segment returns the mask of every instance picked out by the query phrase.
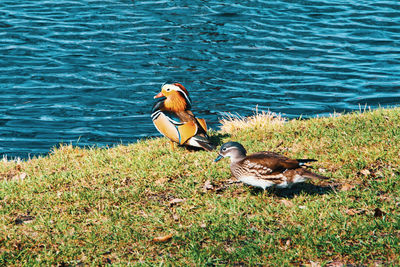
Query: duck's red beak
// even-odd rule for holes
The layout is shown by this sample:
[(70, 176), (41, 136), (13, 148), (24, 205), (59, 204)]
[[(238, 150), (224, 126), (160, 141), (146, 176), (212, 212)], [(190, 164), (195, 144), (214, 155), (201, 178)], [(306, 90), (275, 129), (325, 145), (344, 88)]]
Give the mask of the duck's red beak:
[(163, 93), (161, 92), (159, 93), (153, 97), (155, 98), (153, 99), (157, 98), (164, 97)]

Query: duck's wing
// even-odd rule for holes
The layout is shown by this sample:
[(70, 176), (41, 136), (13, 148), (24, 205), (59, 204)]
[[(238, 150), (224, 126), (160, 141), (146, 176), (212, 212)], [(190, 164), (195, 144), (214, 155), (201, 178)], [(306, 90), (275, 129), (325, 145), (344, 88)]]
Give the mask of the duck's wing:
[(256, 169), (262, 169), (267, 170), (271, 173), (282, 172), (286, 170), (299, 168), (299, 163), (297, 160), (288, 158), (280, 154), (274, 152), (264, 151), (262, 152), (254, 153), (254, 154), (247, 156), (244, 163), (248, 162), (247, 164), (252, 164), (258, 168)]
[(171, 118), (165, 113), (159, 110), (158, 110), (154, 112), (153, 112), (151, 118), (152, 116), (152, 119), (153, 123), (158, 131), (163, 135), (173, 141), (179, 143), (180, 137), (178, 129), (178, 127), (180, 123)]
[(211, 142), (207, 133), (207, 125), (205, 120), (201, 118), (196, 118), (191, 111), (188, 111), (188, 114), (192, 116), (195, 120), (194, 121), (197, 126), (197, 131), (195, 135), (189, 139), (188, 138), (187, 144), (193, 146), (202, 148), (208, 151), (212, 151), (217, 147)]
[[(192, 120), (188, 121), (177, 127), (179, 133), (180, 139), (179, 143), (181, 144), (185, 144), (196, 147), (199, 147), (209, 151), (211, 151), (215, 149), (215, 147), (210, 141), (208, 136), (206, 132), (202, 127), (203, 127), (200, 123), (198, 119), (196, 119), (197, 121)], [(205, 124), (204, 120), (203, 121)]]
[(162, 111), (159, 109), (154, 109), (153, 107), (152, 119), (155, 126), (159, 132), (171, 140), (180, 144), (184, 144), (187, 140), (196, 135), (198, 128), (197, 123), (193, 120), (185, 121), (183, 117), (173, 112)]
[(197, 130), (196, 134), (207, 134), (207, 125), (205, 120), (204, 119), (195, 117), (195, 116), (191, 110), (187, 110), (183, 112), (179, 112), (179, 114), (178, 114), (182, 119), (183, 121), (192, 122), (197, 125)]
[(197, 134), (189, 139), (187, 142), (187, 144), (195, 147), (199, 147), (204, 149), (208, 151), (213, 151), (216, 147), (215, 145), (211, 143), (211, 142), (206, 135), (202, 134)]

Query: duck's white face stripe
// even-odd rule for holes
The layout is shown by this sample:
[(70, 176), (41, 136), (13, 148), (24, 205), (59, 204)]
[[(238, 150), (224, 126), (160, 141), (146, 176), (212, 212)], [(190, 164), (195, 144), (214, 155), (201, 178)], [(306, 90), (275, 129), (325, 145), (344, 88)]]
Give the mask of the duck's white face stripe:
[(231, 162), (235, 162), (245, 157), (245, 152), (242, 151), (237, 148), (238, 147), (226, 147), (225, 150), (220, 151), (220, 153), (223, 157), (230, 158)]
[(187, 102), (191, 105), (191, 103), (190, 99), (186, 93), (185, 91), (184, 91), (179, 87), (173, 84), (166, 84), (162, 86), (162, 89), (166, 90), (168, 89), (172, 90), (177, 91), (183, 94)]

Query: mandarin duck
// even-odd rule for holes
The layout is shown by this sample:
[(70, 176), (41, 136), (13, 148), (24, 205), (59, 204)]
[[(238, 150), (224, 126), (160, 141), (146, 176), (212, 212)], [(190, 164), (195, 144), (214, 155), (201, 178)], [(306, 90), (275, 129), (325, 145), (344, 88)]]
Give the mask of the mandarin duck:
[(315, 161), (314, 159), (291, 159), (277, 153), (266, 151), (259, 152), (246, 156), (246, 150), (240, 143), (234, 142), (227, 142), (221, 146), (218, 157), (215, 159), (215, 163), (224, 157), (229, 157), (231, 162), (230, 164), (230, 168), (232, 175), (242, 182), (253, 186), (263, 188), (264, 190), (269, 187), (286, 188), (290, 188), (293, 184), (303, 182), (309, 179), (329, 179), (329, 178), (313, 173), (302, 167), (305, 163)]
[(207, 132), (207, 126), (204, 119), (196, 118), (190, 110), (191, 106), (191, 100), (187, 91), (184, 86), (179, 83), (174, 83), (172, 84), (164, 84), (161, 89), (161, 92), (157, 94), (154, 98), (160, 98), (154, 105), (152, 109), (152, 113), (151, 117), (154, 124), (157, 129), (161, 134), (170, 139), (172, 150), (174, 147), (174, 142), (182, 145), (202, 148), (211, 152), (215, 147), (210, 141)]

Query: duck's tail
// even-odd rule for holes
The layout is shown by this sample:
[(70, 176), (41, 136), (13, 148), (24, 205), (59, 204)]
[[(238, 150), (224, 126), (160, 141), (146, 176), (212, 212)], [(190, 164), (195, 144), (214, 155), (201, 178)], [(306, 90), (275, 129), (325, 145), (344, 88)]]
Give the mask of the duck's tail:
[(305, 169), (303, 169), (302, 174), (302, 176), (310, 179), (319, 179), (323, 180), (330, 179), (330, 178), (311, 172)]
[(299, 163), (300, 166), (304, 166), (306, 163), (318, 161), (314, 159), (296, 159)]
[(197, 135), (195, 136), (194, 136), (187, 141), (187, 144), (191, 146), (198, 147), (202, 148), (208, 151), (212, 151), (217, 148), (216, 147), (216, 146), (210, 142), (210, 141), (207, 137), (199, 136), (201, 135)]

